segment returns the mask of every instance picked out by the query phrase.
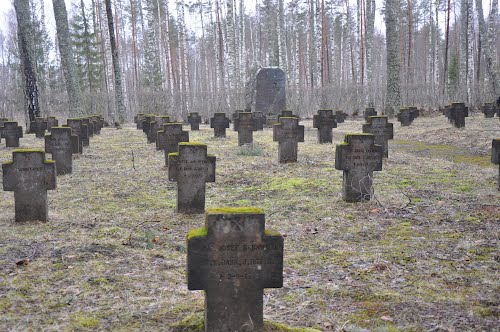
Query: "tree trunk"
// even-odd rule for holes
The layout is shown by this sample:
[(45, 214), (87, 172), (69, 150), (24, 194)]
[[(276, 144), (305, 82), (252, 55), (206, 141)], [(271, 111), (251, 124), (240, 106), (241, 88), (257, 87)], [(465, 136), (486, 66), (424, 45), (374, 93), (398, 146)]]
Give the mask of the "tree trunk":
[(398, 32), (397, 28), (398, 26), (397, 17), (399, 1), (393, 0), (386, 0), (386, 16), (385, 20), (386, 26), (387, 68), (387, 90), (385, 110), (387, 115), (392, 116), (395, 111), (399, 109), (400, 101), (400, 61), (398, 49), (399, 44), (398, 41)]

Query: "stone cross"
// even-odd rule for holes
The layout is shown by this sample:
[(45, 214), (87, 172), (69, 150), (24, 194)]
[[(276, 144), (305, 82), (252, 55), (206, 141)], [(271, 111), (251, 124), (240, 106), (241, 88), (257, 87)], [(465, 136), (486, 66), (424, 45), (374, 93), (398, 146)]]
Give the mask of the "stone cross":
[(179, 152), (171, 153), (168, 156), (168, 180), (177, 182), (177, 212), (184, 213), (204, 213), (205, 207), (205, 192), (206, 182), (215, 182), (215, 177), (216, 157), (212, 155), (207, 155), (207, 144), (183, 142), (178, 145)]
[(91, 117), (94, 123), (94, 133), (98, 135), (100, 135), (102, 129), (104, 124), (104, 119), (102, 116), (98, 115), (92, 115)]
[(5, 121), (3, 125), (4, 126), (0, 128), (0, 136), (1, 138), (5, 138), (6, 142), (6, 147), (19, 147), (19, 139), (23, 137), (23, 130), (21, 126), (18, 126), (18, 123), (13, 121)]
[(256, 122), (257, 130), (262, 131), (266, 122), (266, 116), (260, 111), (255, 111), (257, 112), (253, 112), (254, 117)]
[(401, 126), (410, 126), (414, 119), (410, 109), (408, 108), (401, 108), (398, 114), (397, 115), (397, 119), (401, 124)]
[(278, 115), (277, 119), (278, 117), (278, 123), (282, 117), (297, 117), (298, 119), (298, 116), (294, 115), (292, 111), (288, 110), (284, 110)]
[(336, 146), (335, 164), (335, 168), (339, 170), (343, 170), (343, 187), (342, 192), (343, 200), (350, 202), (356, 202), (371, 199), (373, 192), (372, 185), (373, 171), (382, 171), (382, 165), (383, 153), (381, 145), (375, 145), (375, 136), (371, 134), (347, 134), (343, 144)]
[(366, 122), (368, 119), (368, 117), (373, 116), (377, 116), (377, 112), (376, 112), (375, 108), (369, 107), (364, 109), (366, 110), (363, 112), (363, 116)]
[(336, 116), (333, 114), (333, 110), (318, 110), (318, 114), (313, 116), (313, 127), (318, 129), (318, 140), (320, 144), (327, 143), (332, 143), (332, 128), (336, 128), (337, 126)]
[(484, 117), (487, 118), (493, 118), (496, 112), (496, 108), (494, 103), (485, 103), (482, 107), (482, 112), (484, 113)]
[(234, 120), (234, 127), (238, 132), (238, 143), (240, 146), (245, 144), (249, 144), (253, 143), (253, 131), (256, 131), (258, 126), (252, 112), (240, 112), (238, 118)]
[(147, 135), (148, 143), (152, 143), (154, 142), (156, 146), (156, 150), (160, 150), (159, 145), (157, 141), (157, 137), (158, 131), (162, 129), (163, 124), (171, 122), (170, 121), (170, 117), (168, 116), (156, 116), (152, 122), (150, 123), (150, 127), (149, 131)]
[(30, 149), (13, 150), (13, 161), (2, 164), (3, 174), (3, 187), (4, 191), (14, 191), (15, 209), (15, 221), (26, 221), (35, 220), (46, 221), (48, 217), (48, 211), (47, 190), (54, 190), (56, 187), (56, 170), (55, 161), (45, 160), (45, 154), (42, 150)]
[(157, 140), (158, 146), (160, 150), (164, 150), (165, 156), (165, 165), (168, 166), (168, 155), (171, 153), (178, 152), (178, 144), (182, 142), (189, 142), (189, 131), (182, 131), (182, 123), (167, 123), (163, 125), (163, 130), (159, 130), (157, 136)]
[(73, 135), (77, 135), (79, 138), (79, 144), (82, 148), (78, 153), (81, 153), (83, 150), (83, 147), (89, 146), (89, 139), (88, 126), (83, 122), (81, 118), (75, 118), (71, 119), (67, 119), (67, 126), (71, 128), (72, 128), (72, 133)]
[(275, 67), (268, 68), (260, 68), (256, 75), (255, 107), (253, 109), (256, 111), (263, 112), (264, 116), (270, 113), (278, 113), (286, 109), (286, 76), (282, 69)]
[(142, 130), (142, 121), (144, 120), (145, 114), (143, 113), (139, 113), (135, 116), (134, 117), (134, 123), (136, 123), (136, 128)]
[(143, 131), (146, 135), (147, 136), (149, 132), (151, 124), (151, 122), (153, 122), (155, 118), (155, 115), (151, 114), (146, 114), (148, 115), (145, 115), (142, 121), (142, 129)]
[(408, 106), (410, 107), (406, 107), (410, 110), (411, 118), (412, 116), (412, 121), (419, 117), (420, 115), (419, 109), (417, 107), (413, 106)]
[(49, 116), (47, 119), (47, 129), (50, 133), (52, 127), (56, 127), (60, 125), (59, 124), (58, 119), (54, 116)]
[(385, 157), (388, 157), (388, 140), (393, 138), (394, 135), (393, 124), (388, 122), (388, 116), (372, 116), (368, 118), (368, 119), (366, 124), (363, 124), (363, 133), (369, 133), (375, 135), (375, 144), (381, 145), (383, 149), (383, 153)]
[(343, 123), (347, 117), (347, 114), (342, 111), (335, 111), (336, 122), (339, 123)]
[(263, 331), (263, 288), (283, 288), (283, 255), (284, 243), (282, 235), (277, 232), (265, 229), (265, 215), (261, 209), (253, 208), (217, 208), (207, 210), (206, 216), (205, 227), (190, 231), (187, 236), (187, 266), (188, 290), (205, 290), (205, 331), (210, 332), (233, 331)]
[(72, 135), (70, 127), (52, 127), (52, 131), (50, 135), (45, 135), (45, 153), (52, 153), (52, 160), (56, 161), (56, 167), (57, 175), (68, 174), (72, 173), (72, 154), (78, 150), (78, 136)]
[(46, 129), (47, 129), (47, 121), (45, 118), (41, 117), (35, 117), (34, 121), (31, 124), (31, 130), (35, 133), (35, 137), (38, 138), (44, 138)]
[[(0, 134), (1, 134), (2, 126), (3, 127), (5, 122), (9, 121), (8, 118), (0, 118)], [(0, 135), (0, 143), (1, 141), (1, 137), (2, 139), (1, 135)]]
[(304, 126), (298, 124), (299, 119), (295, 117), (280, 117), (280, 123), (273, 125), (273, 140), (279, 142), (278, 151), (278, 157), (279, 163), (297, 162), (298, 146), (298, 142), (304, 142)]
[(465, 117), (468, 117), (468, 107), (466, 107), (464, 103), (452, 103), (452, 104), (449, 110), (449, 118), (450, 122), (455, 126), (453, 127), (460, 128), (465, 127)]
[(198, 112), (193, 112), (188, 115), (188, 122), (191, 126), (191, 130), (195, 131), (199, 130), (199, 126), (201, 122), (201, 117)]
[(91, 118), (89, 117), (84, 117), (79, 119), (82, 121), (83, 125), (85, 125), (87, 126), (88, 134), (88, 138), (93, 137), (94, 133), (94, 124)]
[(230, 124), (229, 123), (229, 118), (226, 117), (225, 113), (214, 113), (214, 115), (210, 120), (210, 125), (214, 130), (214, 137), (226, 137), (226, 128), (229, 128)]
[(499, 192), (500, 190), (500, 138), (498, 139), (493, 139), (492, 142), (492, 152), (491, 159), (492, 163), (499, 165), (498, 187)]

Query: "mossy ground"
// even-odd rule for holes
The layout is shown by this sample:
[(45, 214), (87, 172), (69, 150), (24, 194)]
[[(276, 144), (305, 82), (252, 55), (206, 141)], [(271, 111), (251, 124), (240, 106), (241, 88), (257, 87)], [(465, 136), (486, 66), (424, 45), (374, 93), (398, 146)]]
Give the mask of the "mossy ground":
[[(499, 120), (473, 116), (467, 119), (465, 129), (452, 129), (444, 116), (432, 118), (419, 118), (409, 127), (401, 127), (395, 121), (395, 141), (389, 143), (389, 158), (384, 161), (383, 171), (374, 174), (375, 200), (353, 204), (341, 200), (342, 172), (334, 169), (335, 145), (343, 142), (345, 133), (360, 132), (362, 121), (348, 120), (334, 129), (334, 144), (318, 144), (311, 120), (302, 122), (306, 125), (305, 142), (299, 144), (299, 161), (292, 164), (278, 164), (277, 143), (272, 141), (271, 129), (254, 133), (254, 142), (261, 150), (257, 156), (241, 154), (235, 131), (227, 130), (227, 138), (215, 138), (208, 124), (190, 134), (191, 141), (208, 143), (208, 152), (217, 156), (216, 182), (207, 184), (206, 208), (254, 206), (265, 210), (267, 227), (285, 235), (284, 288), (265, 290), (265, 319), (290, 326), (332, 330), (359, 331), (365, 329), (383, 331), (416, 330), (498, 330), (499, 301), (498, 290), (500, 195), (496, 188), (498, 166), (486, 163), (492, 138), (500, 137)], [(83, 154), (75, 157), (73, 174), (57, 177), (58, 189), (49, 192), (49, 222), (14, 223), (14, 204), (12, 191), (0, 193), (0, 330), (99, 330), (130, 331), (173, 330), (172, 324), (203, 310), (203, 292), (186, 290), (186, 233), (204, 225), (204, 215), (183, 215), (175, 213), (176, 183), (168, 182), (163, 153), (155, 150), (142, 132), (127, 124), (122, 130), (106, 129), (93, 138)], [(28, 135), (20, 141), (23, 148), (43, 148), (43, 141)], [(2, 139), (0, 150), (0, 162), (11, 160), (13, 149), (7, 149)], [(22, 258), (29, 258), (28, 264), (15, 265)]]

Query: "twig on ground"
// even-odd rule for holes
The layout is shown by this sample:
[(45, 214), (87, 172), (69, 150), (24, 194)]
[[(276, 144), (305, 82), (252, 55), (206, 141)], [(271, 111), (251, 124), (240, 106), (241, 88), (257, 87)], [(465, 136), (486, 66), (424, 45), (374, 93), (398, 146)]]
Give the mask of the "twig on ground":
[(129, 236), (128, 236), (127, 240), (123, 241), (122, 244), (125, 245), (130, 245), (131, 243), (131, 238), (135, 230), (140, 226), (146, 223), (151, 222), (160, 222), (160, 220), (145, 220), (134, 226), (130, 232)]

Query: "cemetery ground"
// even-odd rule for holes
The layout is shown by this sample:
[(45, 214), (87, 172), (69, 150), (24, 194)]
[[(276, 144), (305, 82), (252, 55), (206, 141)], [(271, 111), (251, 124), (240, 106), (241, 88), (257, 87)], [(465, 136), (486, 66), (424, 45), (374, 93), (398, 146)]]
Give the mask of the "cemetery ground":
[[(499, 330), (499, 272), (500, 194), (497, 189), (498, 166), (490, 163), (491, 140), (500, 136), (499, 119), (484, 119), (480, 113), (466, 119), (466, 128), (455, 129), (441, 116), (417, 118), (410, 127), (401, 127), (394, 118), (395, 138), (389, 142), (389, 159), (384, 159), (382, 172), (374, 172), (375, 198), (369, 202), (347, 203), (341, 199), (342, 173), (334, 168), (335, 145), (342, 143), (345, 132), (361, 132), (362, 120), (348, 120), (333, 130), (333, 144), (319, 144), (311, 121), (301, 121), (306, 127), (304, 143), (299, 143), (298, 163), (279, 164), (271, 129), (255, 132), (253, 148), (237, 147), (237, 132), (227, 129), (228, 138), (213, 138), (213, 130), (206, 125), (190, 133), (190, 140), (207, 143), (209, 153), (217, 156), (216, 183), (207, 183), (206, 207), (251, 206), (262, 208), (266, 214), (266, 228), (277, 230), (285, 236), (284, 267), (284, 288), (264, 290), (264, 320), (296, 327), (309, 327), (321, 330), (361, 331), (365, 329), (377, 331), (487, 331)], [(13, 192), (0, 191), (0, 331), (34, 330), (201, 331), (204, 300), (204, 291), (188, 291), (186, 283), (186, 233), (205, 224), (204, 215), (184, 215), (176, 213), (176, 183), (168, 181), (163, 152), (156, 151), (154, 144), (147, 144), (145, 135), (130, 124), (120, 130), (105, 128), (73, 162), (73, 174), (57, 176), (57, 189), (49, 192), (49, 222), (15, 223)], [(43, 140), (25, 134), (20, 147), (43, 147)], [(12, 149), (6, 149), (2, 140), (0, 151), (2, 163), (12, 159)], [(286, 331), (276, 324), (268, 330)]]

